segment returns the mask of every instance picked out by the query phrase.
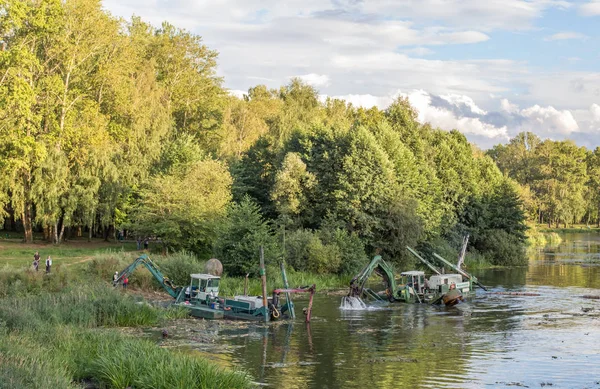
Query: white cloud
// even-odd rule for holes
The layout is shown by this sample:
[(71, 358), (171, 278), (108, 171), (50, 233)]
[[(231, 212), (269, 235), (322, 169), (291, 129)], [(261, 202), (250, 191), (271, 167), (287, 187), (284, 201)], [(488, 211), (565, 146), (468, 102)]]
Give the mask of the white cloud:
[(600, 122), (600, 105), (593, 103), (590, 108), (590, 112), (592, 117), (592, 121), (595, 122)]
[(241, 99), (245, 97), (244, 96), (248, 93), (246, 91), (238, 90), (231, 90), (231, 89), (227, 91), (231, 96), (234, 96)]
[(501, 110), (508, 113), (513, 114), (518, 113), (519, 109), (518, 105), (511, 103), (506, 99), (505, 98), (501, 100)]
[(416, 47), (414, 48), (401, 51), (405, 54), (410, 55), (414, 55), (418, 57), (426, 56), (434, 54), (434, 51), (428, 48), (424, 47)]
[(589, 2), (581, 5), (579, 9), (582, 14), (586, 16), (596, 16), (600, 15), (600, 1), (598, 0), (593, 0)]
[(546, 107), (542, 107), (538, 105), (534, 105), (534, 106), (524, 109), (519, 113), (529, 119), (528, 125), (532, 130), (536, 129), (538, 133), (541, 131), (548, 133), (553, 133), (565, 135), (569, 135), (570, 133), (579, 131), (579, 125), (569, 110), (558, 110), (550, 106)]
[(293, 76), (295, 77), (289, 77), (291, 78), (298, 78), (302, 80), (304, 82), (314, 87), (318, 87), (327, 86), (330, 84), (330, 80), (329, 76), (312, 73), (304, 75)]
[(554, 34), (545, 38), (546, 41), (551, 41), (568, 40), (577, 39), (581, 40), (589, 38), (587, 35), (581, 33), (569, 31), (564, 31), (566, 32), (562, 32)]
[(485, 115), (488, 113), (477, 106), (471, 97), (463, 95), (452, 94), (450, 95), (445, 95), (439, 96), (443, 99), (456, 106), (464, 105), (470, 109), (472, 113), (480, 115)]
[(486, 31), (495, 29), (514, 30), (531, 28), (532, 21), (540, 17), (544, 11), (550, 8), (568, 8), (572, 5), (567, 1), (537, 0), (448, 0), (444, 1), (436, 0), (385, 0), (383, 1), (365, 1), (363, 9), (366, 12), (401, 15), (437, 21), (441, 20), (448, 24), (468, 28), (474, 28)]
[(376, 107), (383, 109), (390, 105), (393, 101), (394, 97), (390, 95), (388, 96), (374, 96), (370, 94), (365, 94), (361, 95), (357, 94), (349, 94), (351, 95), (335, 96), (333, 98), (344, 100), (350, 103), (354, 106), (359, 107), (369, 108)]
[[(457, 129), (463, 133), (486, 137), (487, 138), (496, 138), (498, 142), (508, 140), (507, 126), (497, 127), (491, 124), (482, 122), (480, 118), (464, 117), (457, 116), (455, 113), (443, 107), (437, 107), (432, 104), (432, 96), (428, 93), (422, 90), (416, 90), (409, 93), (400, 93), (400, 96), (407, 97), (411, 104), (418, 112), (418, 120), (423, 123), (430, 123), (435, 127), (439, 127), (445, 130)], [(472, 103), (476, 110), (481, 111), (468, 96), (458, 96), (454, 95), (450, 100), (443, 99), (456, 106), (466, 101)]]

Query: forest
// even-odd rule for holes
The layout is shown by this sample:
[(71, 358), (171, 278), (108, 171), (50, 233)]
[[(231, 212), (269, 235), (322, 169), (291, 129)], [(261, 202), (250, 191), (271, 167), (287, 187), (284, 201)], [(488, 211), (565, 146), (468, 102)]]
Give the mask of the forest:
[(411, 263), (404, 246), (418, 246), (421, 251), (457, 252), (464, 235), (470, 234), (469, 257), (497, 265), (524, 264), (528, 223), (545, 223), (556, 226), (582, 222), (600, 224), (600, 148), (592, 152), (569, 141), (542, 140), (530, 133), (522, 133), (506, 144), (483, 152), (457, 130), (445, 131), (417, 121), (417, 112), (401, 97), (385, 109), (355, 107), (345, 101), (320, 97), (318, 90), (296, 78), (276, 90), (257, 84), (241, 99), (230, 94), (217, 74), (218, 48), (207, 48), (201, 37), (166, 23), (156, 28), (137, 17), (122, 21), (103, 10), (99, 0), (0, 0), (0, 216), (6, 230), (21, 231), (25, 242), (31, 242), (36, 234), (56, 244), (81, 236), (112, 238), (121, 230), (131, 239), (141, 237), (159, 240), (164, 251), (186, 250), (207, 258), (212, 255), (222, 260), (229, 275), (242, 275), (255, 270), (258, 247), (263, 245), (268, 262), (284, 258), (293, 269), (318, 273), (353, 274), (376, 251), (400, 266)]

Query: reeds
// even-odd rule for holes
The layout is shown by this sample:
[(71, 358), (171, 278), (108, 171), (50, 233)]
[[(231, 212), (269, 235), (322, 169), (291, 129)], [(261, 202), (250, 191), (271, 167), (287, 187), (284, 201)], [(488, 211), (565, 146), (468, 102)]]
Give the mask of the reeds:
[(115, 388), (244, 388), (251, 386), (249, 377), (242, 373), (224, 370), (196, 356), (163, 349), (149, 340), (132, 338), (107, 327), (140, 326), (154, 326), (166, 319), (185, 316), (187, 312), (180, 308), (161, 309), (134, 299), (120, 290), (104, 284), (84, 284), (70, 287), (66, 291), (0, 299), (0, 388), (78, 388), (77, 381), (93, 381), (98, 387)]

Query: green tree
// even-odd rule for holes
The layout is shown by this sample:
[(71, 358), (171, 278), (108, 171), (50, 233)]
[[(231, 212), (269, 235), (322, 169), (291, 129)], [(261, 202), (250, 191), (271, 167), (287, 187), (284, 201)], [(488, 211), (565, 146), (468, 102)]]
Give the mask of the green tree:
[(196, 163), (190, 167), (188, 171), (169, 175), (163, 175), (155, 177), (149, 182), (148, 187), (140, 191), (140, 197), (131, 214), (131, 224), (126, 226), (139, 236), (158, 236), (166, 246), (175, 249), (186, 249), (201, 253), (209, 252), (216, 237), (217, 224), (225, 216), (226, 208), (231, 198), (230, 190), (231, 178), (226, 168), (222, 163), (212, 160), (205, 160)]
[(223, 264), (225, 273), (234, 276), (242, 276), (248, 273), (257, 275), (259, 266), (259, 252), (261, 245), (264, 249), (266, 263), (272, 263), (279, 259), (280, 253), (274, 233), (269, 223), (262, 217), (259, 206), (246, 196), (240, 203), (234, 203), (229, 207), (225, 221), (220, 224), (217, 237), (214, 246), (214, 256), (220, 259)]

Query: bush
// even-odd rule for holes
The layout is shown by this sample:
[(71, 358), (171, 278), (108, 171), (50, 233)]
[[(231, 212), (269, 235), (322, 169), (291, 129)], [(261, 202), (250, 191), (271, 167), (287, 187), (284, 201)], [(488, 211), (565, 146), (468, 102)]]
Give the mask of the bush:
[(164, 257), (158, 257), (153, 261), (159, 265), (162, 273), (166, 276), (177, 286), (189, 285), (190, 279), (190, 274), (197, 273), (202, 273), (204, 270), (204, 263), (200, 262), (192, 253), (180, 252)]
[(369, 260), (363, 243), (356, 233), (350, 233), (346, 230), (327, 223), (326, 222), (318, 233), (323, 243), (327, 245), (332, 245), (336, 247), (340, 257), (340, 261), (335, 272), (341, 275), (355, 275)]
[(295, 271), (309, 271), (317, 273), (350, 274), (355, 274), (368, 260), (363, 244), (357, 236), (339, 228), (324, 228), (316, 232), (302, 229), (290, 232), (286, 237), (286, 261)]
[(486, 234), (486, 238), (481, 241), (480, 245), (485, 256), (491, 260), (492, 264), (503, 266), (511, 266), (524, 265), (527, 263), (527, 259), (523, 245), (519, 237), (509, 234), (503, 230), (491, 230)]
[(286, 237), (285, 246), (285, 257), (287, 264), (297, 271), (307, 271), (309, 267), (310, 257), (311, 254), (309, 248), (313, 241), (320, 241), (320, 239), (310, 230), (299, 229), (299, 230), (289, 232)]

